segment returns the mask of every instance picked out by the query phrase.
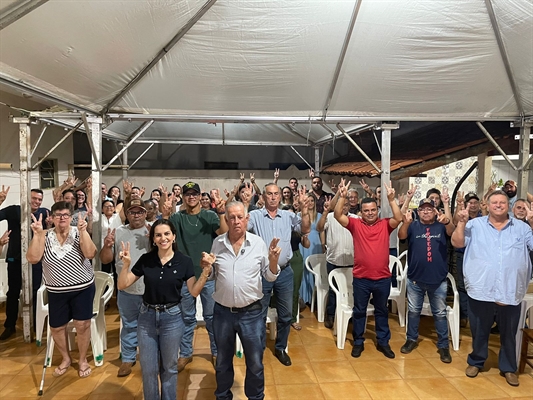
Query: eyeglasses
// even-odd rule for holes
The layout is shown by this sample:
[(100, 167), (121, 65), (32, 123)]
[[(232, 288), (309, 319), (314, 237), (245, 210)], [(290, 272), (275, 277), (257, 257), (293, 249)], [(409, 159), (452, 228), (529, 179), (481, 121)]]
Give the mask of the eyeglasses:
[(63, 214), (54, 214), (54, 217), (61, 219), (66, 219), (72, 216), (71, 215), (70, 213), (65, 213)]
[(145, 214), (145, 211), (129, 211), (128, 214), (129, 215), (135, 216), (139, 216)]
[(114, 208), (114, 205), (106, 205), (104, 206), (102, 207), (104, 208)]
[(199, 193), (193, 192), (188, 192), (183, 195), (186, 197), (198, 197), (199, 195)]
[(429, 213), (435, 211), (431, 208), (423, 207), (425, 208), (419, 208), (419, 211), (422, 213)]

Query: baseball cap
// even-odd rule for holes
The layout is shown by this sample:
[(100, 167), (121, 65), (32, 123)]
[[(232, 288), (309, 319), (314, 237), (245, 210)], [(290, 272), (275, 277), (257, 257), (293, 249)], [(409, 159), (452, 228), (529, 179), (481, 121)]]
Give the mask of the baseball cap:
[(185, 194), (187, 191), (192, 190), (196, 191), (197, 193), (201, 193), (200, 186), (196, 183), (189, 181), (191, 182), (188, 182), (182, 186), (182, 192)]
[(129, 211), (134, 208), (140, 208), (145, 211), (146, 211), (143, 200), (139, 199), (132, 199), (128, 208), (127, 211)]
[(471, 199), (475, 199), (479, 201), (480, 200), (476, 193), (472, 193), (474, 192), (469, 192), (465, 197), (465, 202), (468, 203)]
[(428, 205), (435, 208), (435, 204), (434, 204), (433, 200), (432, 200), (428, 198), (424, 198), (426, 199), (422, 199), (419, 203), (419, 208), (424, 207), (422, 206)]

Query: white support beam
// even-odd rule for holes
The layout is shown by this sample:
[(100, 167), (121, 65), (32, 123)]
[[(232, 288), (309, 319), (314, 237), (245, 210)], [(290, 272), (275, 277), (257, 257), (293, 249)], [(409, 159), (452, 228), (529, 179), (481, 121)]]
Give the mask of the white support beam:
[[(101, 164), (101, 137), (100, 124), (98, 124), (98, 133), (99, 141), (95, 143), (91, 138), (93, 135), (93, 131), (89, 126), (89, 122), (86, 115), (84, 112), (80, 113), (88, 140), (90, 147), (92, 155), (92, 164), (96, 167), (97, 171), (102, 171)], [(100, 153), (97, 150), (98, 145), (100, 149)]]
[(320, 174), (320, 149), (318, 146), (314, 148), (314, 162), (315, 168), (314, 166), (315, 176), (319, 176)]
[(476, 122), (476, 123), (481, 130), (489, 140), (491, 143), (498, 151), (515, 171), (518, 171), (518, 168), (516, 166), (503, 150), (498, 144), (496, 141), (487, 130), (480, 122)]
[(52, 154), (68, 137), (80, 127), (82, 123), (80, 122), (60, 139), (41, 159), (32, 166), (32, 170), (34, 170)]
[[(379, 168), (370, 158), (364, 151), (348, 134), (342, 127), (339, 123), (336, 126), (360, 153), (376, 170), (378, 174), (382, 174), (382, 169)], [(389, 130), (389, 136), (390, 134), (390, 128)]]
[(24, 0), (19, 2), (15, 7), (9, 9), (4, 13), (0, 17), (0, 31), (18, 20), (28, 14), (34, 10), (47, 2), (49, 0)]
[[(93, 151), (91, 168), (92, 186), (92, 217), (93, 221), (92, 230), (92, 240), (100, 250), (102, 241), (101, 216), (101, 205), (102, 201), (101, 196), (101, 165), (102, 149), (101, 124), (97, 122), (93, 122), (90, 126), (90, 130), (87, 130), (89, 142)], [(101, 270), (101, 264), (100, 259), (98, 256), (93, 259), (93, 264), (94, 270), (98, 271)]]
[(21, 229), (20, 233), (21, 237), (21, 250), (22, 288), (22, 299), (23, 335), (25, 343), (30, 343), (32, 340), (33, 311), (32, 290), (32, 265), (27, 261), (25, 256), (27, 252), (30, 240), (31, 209), (30, 202), (31, 171), (30, 167), (31, 163), (30, 155), (31, 151), (31, 128), (29, 122), (19, 124), (20, 170), (20, 195)]
[(31, 150), (29, 158), (31, 159), (33, 156), (40, 142), (44, 136), (45, 131), (47, 130), (48, 124), (44, 124), (39, 135), (37, 140)]
[(314, 169), (313, 168), (301, 154), (292, 146), (290, 146), (293, 151), (307, 164), (310, 169)]
[(519, 169), (517, 187), (518, 192), (517, 194), (519, 198), (527, 199), (528, 186), (529, 178), (529, 170), (527, 167), (531, 160), (530, 153), (530, 139), (531, 125), (525, 124), (520, 127), (520, 136), (521, 136), (519, 148), (519, 165), (522, 167)]
[(122, 155), (122, 178), (123, 180), (127, 180), (128, 178), (128, 148), (126, 144), (123, 144), (124, 148)]
[(392, 216), (392, 210), (389, 203), (387, 199), (387, 190), (384, 184), (389, 185), (391, 181), (390, 161), (391, 159), (391, 129), (382, 129), (382, 138), (381, 179), (381, 218), (386, 218)]
[[(122, 149), (103, 167), (102, 171), (108, 170), (106, 169), (127, 150), (131, 145), (135, 143), (138, 138), (151, 126), (153, 125), (154, 121), (152, 120), (146, 122), (138, 128), (136, 132), (133, 133), (129, 139), (128, 143), (123, 145)], [(125, 165), (128, 164), (124, 162), (121, 164)]]

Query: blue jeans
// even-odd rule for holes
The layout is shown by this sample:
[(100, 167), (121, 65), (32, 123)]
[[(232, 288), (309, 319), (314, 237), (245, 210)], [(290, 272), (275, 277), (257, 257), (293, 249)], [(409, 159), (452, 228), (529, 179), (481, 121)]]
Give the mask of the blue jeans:
[[(185, 358), (192, 357), (193, 353), (193, 344), (194, 330), (197, 324), (196, 315), (196, 298), (192, 296), (189, 292), (186, 284), (183, 284), (181, 293), (182, 297), (181, 303), (181, 307), (185, 328), (180, 348), (180, 357)], [(211, 352), (215, 357), (217, 354), (217, 348), (214, 340), (213, 331), (213, 313), (214, 303), (213, 296), (215, 284), (214, 281), (207, 281), (204, 286), (200, 294), (202, 303), (203, 316), (210, 341)]]
[(261, 309), (237, 313), (233, 313), (227, 308), (216, 303), (214, 307), (213, 330), (218, 352), (216, 371), (217, 386), (215, 394), (217, 400), (229, 400), (233, 398), (231, 390), (234, 380), (233, 358), (235, 353), (236, 333), (240, 337), (245, 355), (246, 373), (244, 389), (246, 397), (252, 400), (260, 400), (264, 398), (264, 375), (263, 356), (265, 348), (266, 334), (266, 327)]
[(460, 319), (467, 319), (469, 314), (468, 309), (468, 297), (465, 286), (464, 279), (463, 270), (463, 266), (464, 252), (456, 252), (456, 277), (455, 275), (456, 282), (456, 286), (459, 294), (460, 306)]
[(273, 290), (276, 300), (276, 306), (278, 318), (277, 325), (277, 333), (275, 347), (276, 350), (284, 351), (287, 346), (288, 338), (290, 331), (290, 326), (292, 317), (293, 287), (293, 269), (289, 266), (282, 270), (277, 278), (274, 282), (269, 282), (264, 278), (262, 279), (263, 293), (264, 297), (261, 299), (263, 318), (265, 323), (272, 292)]
[(365, 339), (363, 335), (365, 330), (367, 317), (367, 308), (371, 294), (373, 299), (377, 344), (383, 346), (387, 346), (389, 342), (391, 335), (388, 323), (388, 299), (390, 292), (391, 278), (386, 278), (377, 280), (373, 280), (362, 278), (353, 278), (354, 306), (352, 318), (353, 324), (353, 333), (354, 345), (362, 345)]
[(502, 306), (492, 302), (479, 301), (469, 297), (469, 319), (472, 336), (472, 351), (468, 356), (467, 361), (468, 365), (483, 368), (485, 362), (488, 356), (488, 346), (490, 331), (494, 321), (497, 321), (500, 333), (500, 347), (498, 363), (499, 370), (504, 373), (507, 372), (516, 372), (517, 368), (516, 351), (516, 337), (522, 304)]
[[(177, 361), (180, 343), (184, 332), (184, 325), (179, 304), (164, 311), (158, 311), (149, 308), (142, 304), (140, 310), (138, 324), (138, 334), (143, 384), (144, 399), (175, 400), (177, 395)], [(161, 393), (159, 389), (159, 379), (161, 383)]]
[[(329, 287), (327, 298), (326, 313), (326, 317), (329, 317), (334, 318), (336, 310), (336, 297), (335, 293), (331, 287)], [(327, 265), (327, 268), (328, 276), (332, 270), (339, 268), (352, 268), (352, 266), (337, 266), (328, 262), (327, 261), (326, 267)], [(338, 287), (335, 281), (335, 287)]]
[(447, 285), (446, 279), (439, 285), (429, 285), (419, 282), (414, 282), (407, 278), (408, 317), (407, 339), (415, 341), (418, 340), (420, 316), (423, 304), (425, 294), (427, 293), (430, 303), (431, 311), (433, 316), (438, 339), (437, 344), (437, 348), (449, 348), (449, 341), (446, 305)]
[(117, 304), (122, 324), (122, 329), (120, 334), (121, 342), (121, 356), (122, 362), (136, 362), (138, 341), (137, 334), (138, 320), (140, 307), (142, 304), (142, 295), (138, 295), (130, 294), (124, 291), (117, 291)]

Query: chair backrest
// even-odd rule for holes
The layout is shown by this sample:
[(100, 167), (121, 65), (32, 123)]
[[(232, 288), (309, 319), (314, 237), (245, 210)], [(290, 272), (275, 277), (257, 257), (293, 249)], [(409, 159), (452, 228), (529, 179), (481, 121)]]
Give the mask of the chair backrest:
[(389, 257), (389, 269), (392, 273), (395, 266), (396, 268), (396, 274), (397, 286), (400, 290), (403, 282), (405, 274), (403, 265), (399, 258), (391, 255)]
[(329, 285), (336, 294), (337, 305), (347, 305), (353, 308), (353, 287), (352, 283), (353, 279), (353, 275), (352, 268), (336, 268), (329, 273), (328, 279)]
[(307, 257), (305, 261), (305, 265), (307, 270), (313, 274), (315, 278), (315, 286), (318, 288), (327, 289), (328, 285), (328, 278), (326, 262), (326, 258), (325, 254), (315, 254)]
[(93, 303), (93, 314), (97, 314), (102, 311), (104, 311), (99, 308), (104, 305), (109, 301), (112, 296), (114, 288), (114, 282), (113, 277), (109, 274), (105, 272), (101, 271), (95, 271), (95, 284), (96, 288)]

